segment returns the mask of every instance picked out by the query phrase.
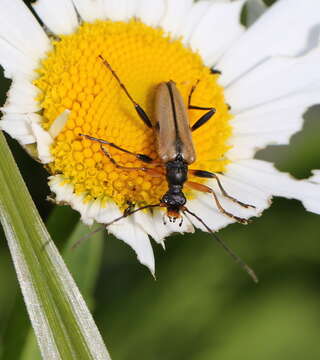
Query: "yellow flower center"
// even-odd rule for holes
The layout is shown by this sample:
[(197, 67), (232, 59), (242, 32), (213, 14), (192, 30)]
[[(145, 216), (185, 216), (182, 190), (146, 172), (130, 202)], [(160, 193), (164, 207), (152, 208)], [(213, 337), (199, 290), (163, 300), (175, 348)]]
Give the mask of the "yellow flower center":
[[(62, 174), (65, 182), (73, 185), (76, 194), (85, 194), (87, 201), (98, 198), (104, 201), (112, 199), (119, 207), (124, 208), (129, 203), (140, 205), (157, 203), (167, 189), (165, 177), (154, 177), (142, 171), (129, 171), (117, 168), (102, 152), (98, 143), (79, 137), (80, 133), (106, 140), (132, 152), (145, 154), (153, 158), (157, 158), (155, 132), (147, 127), (138, 116), (132, 104), (107, 67), (103, 65), (99, 55), (107, 59), (136, 102), (153, 118), (155, 89), (159, 83), (174, 80), (187, 105), (188, 96), (193, 85), (200, 80), (192, 98), (193, 105), (216, 108), (216, 113), (211, 120), (193, 133), (193, 138), (197, 159), (191, 168), (217, 172), (224, 171), (227, 161), (223, 156), (228, 149), (226, 142), (231, 133), (229, 122), (231, 117), (224, 99), (223, 89), (217, 83), (218, 75), (211, 73), (209, 68), (204, 65), (199, 55), (184, 46), (180, 40), (173, 40), (161, 30), (147, 26), (136, 20), (126, 22), (98, 21), (92, 24), (83, 23), (73, 35), (61, 36), (60, 41), (53, 41), (53, 49), (42, 62), (35, 85), (42, 91), (38, 99), (42, 107), (43, 127), (48, 130), (56, 118), (66, 109), (70, 110), (69, 118), (64, 128), (56, 138), (51, 149), (54, 161), (48, 165), (51, 174)], [(110, 154), (119, 164), (129, 167), (147, 166), (134, 157), (111, 147), (106, 146)], [(205, 113), (201, 110), (188, 110), (191, 126)], [(193, 196), (185, 187), (186, 198)]]

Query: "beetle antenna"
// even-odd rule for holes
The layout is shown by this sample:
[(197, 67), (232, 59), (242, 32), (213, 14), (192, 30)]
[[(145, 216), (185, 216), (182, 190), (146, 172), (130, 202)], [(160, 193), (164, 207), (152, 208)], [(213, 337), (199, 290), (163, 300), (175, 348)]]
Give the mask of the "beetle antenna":
[(80, 245), (79, 244), (88, 238), (97, 233), (105, 229), (116, 222), (120, 221), (120, 220), (129, 216), (137, 212), (145, 209), (158, 207), (161, 205), (159, 204), (151, 204), (153, 205), (148, 205), (138, 208), (134, 210), (129, 211), (125, 211), (125, 213), (121, 216), (115, 219), (110, 222), (103, 225), (95, 230), (91, 231), (90, 233), (86, 234), (82, 237), (72, 246), (72, 250), (73, 250)]
[(151, 208), (160, 207), (160, 202), (159, 204), (155, 204), (143, 206), (139, 208), (129, 211), (127, 211), (121, 216), (117, 218), (116, 218), (110, 222), (103, 225), (106, 227), (106, 228), (111, 225), (115, 223), (116, 222), (120, 221), (120, 220), (129, 216), (133, 214), (142, 210)]
[(119, 84), (120, 86), (126, 94), (130, 100), (134, 105), (138, 105), (137, 104), (129, 93), (127, 89), (123, 83), (121, 81), (119, 77), (108, 61), (100, 54), (98, 57), (99, 57), (102, 62), (110, 71)]
[(80, 243), (81, 243), (85, 240), (89, 238), (95, 234), (101, 231), (105, 230), (105, 225), (103, 225), (92, 231), (84, 235), (72, 245), (71, 249), (74, 250), (78, 247)]
[(258, 278), (257, 276), (251, 267), (250, 267), (235, 253), (233, 251), (224, 241), (217, 236), (215, 232), (211, 230), (207, 224), (197, 215), (185, 207), (184, 206), (183, 211), (191, 215), (195, 218), (205, 227), (207, 231), (213, 235), (215, 239), (219, 244), (234, 260), (237, 263), (245, 270), (255, 283), (258, 283)]
[(127, 96), (134, 106), (136, 111), (138, 115), (146, 125), (150, 128), (154, 127), (153, 126), (148, 116), (141, 106), (133, 99), (126, 87), (122, 82), (117, 74), (108, 61), (100, 54), (98, 57), (106, 67), (110, 70), (112, 74), (119, 84), (119, 85), (123, 90)]

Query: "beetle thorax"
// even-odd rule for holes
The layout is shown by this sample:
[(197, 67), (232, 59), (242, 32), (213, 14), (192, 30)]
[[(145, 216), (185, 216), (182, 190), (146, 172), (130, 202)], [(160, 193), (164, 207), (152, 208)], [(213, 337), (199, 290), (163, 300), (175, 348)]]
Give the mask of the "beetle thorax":
[(169, 188), (173, 185), (179, 185), (183, 186), (183, 185), (187, 180), (188, 167), (186, 163), (182, 159), (181, 155), (178, 155), (175, 160), (170, 161), (166, 163), (166, 177), (169, 187)]

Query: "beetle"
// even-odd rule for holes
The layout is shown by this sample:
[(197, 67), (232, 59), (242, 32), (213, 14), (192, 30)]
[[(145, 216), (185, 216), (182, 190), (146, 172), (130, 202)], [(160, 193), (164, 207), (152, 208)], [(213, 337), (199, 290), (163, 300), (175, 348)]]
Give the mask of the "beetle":
[[(205, 170), (189, 169), (190, 165), (196, 161), (196, 152), (193, 144), (192, 133), (205, 124), (213, 117), (216, 111), (215, 107), (203, 107), (192, 105), (192, 96), (199, 82), (192, 86), (188, 99), (187, 107), (174, 81), (162, 82), (158, 85), (155, 94), (155, 125), (151, 122), (150, 118), (140, 105), (135, 101), (110, 64), (103, 56), (99, 54), (99, 58), (109, 70), (133, 105), (138, 115), (147, 127), (152, 128), (156, 134), (158, 155), (160, 162), (144, 154), (135, 153), (121, 147), (114, 143), (85, 134), (78, 134), (82, 137), (100, 143), (100, 147), (105, 156), (118, 168), (128, 171), (137, 170), (143, 171), (153, 176), (165, 175), (168, 186), (168, 189), (157, 204), (150, 204), (135, 209), (131, 206), (126, 209), (123, 215), (104, 225), (108, 226), (139, 211), (163, 206), (167, 209), (167, 216), (170, 222), (180, 219), (180, 227), (183, 220), (181, 213), (188, 214), (197, 219), (215, 238), (219, 243), (257, 283), (257, 278), (253, 270), (246, 264), (219, 238), (199, 216), (191, 211), (185, 206), (187, 201), (183, 191), (184, 185), (194, 190), (212, 194), (217, 207), (221, 213), (245, 225), (249, 220), (231, 214), (224, 209), (213, 189), (203, 184), (194, 182), (188, 181), (188, 174), (201, 178), (215, 179), (222, 195), (246, 209), (254, 205), (246, 204), (229, 195), (225, 190), (216, 174)], [(127, 167), (120, 164), (111, 156), (105, 145), (109, 146), (133, 156), (143, 163), (158, 167)], [(206, 112), (190, 127), (187, 109), (201, 110)]]

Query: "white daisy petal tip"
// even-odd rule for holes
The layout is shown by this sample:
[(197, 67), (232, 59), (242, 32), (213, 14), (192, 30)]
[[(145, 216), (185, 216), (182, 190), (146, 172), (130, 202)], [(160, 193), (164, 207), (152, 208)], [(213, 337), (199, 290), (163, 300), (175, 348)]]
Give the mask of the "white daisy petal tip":
[(140, 263), (146, 266), (154, 277), (155, 271), (155, 263), (153, 251), (148, 235), (141, 227), (134, 222), (134, 218), (127, 217), (115, 224), (108, 226), (107, 230), (119, 239), (123, 241), (132, 248), (135, 252)]
[(252, 189), (257, 188), (261, 193), (260, 197), (262, 201), (262, 207), (264, 209), (263, 202), (273, 196), (284, 197), (290, 199), (295, 199), (301, 201), (304, 206), (308, 211), (320, 214), (320, 197), (319, 170), (314, 170), (313, 175), (309, 179), (299, 180), (296, 179), (289, 174), (278, 171), (271, 163), (262, 160), (251, 159), (247, 160), (241, 160), (229, 165), (227, 174), (225, 174), (237, 183), (249, 185)]

